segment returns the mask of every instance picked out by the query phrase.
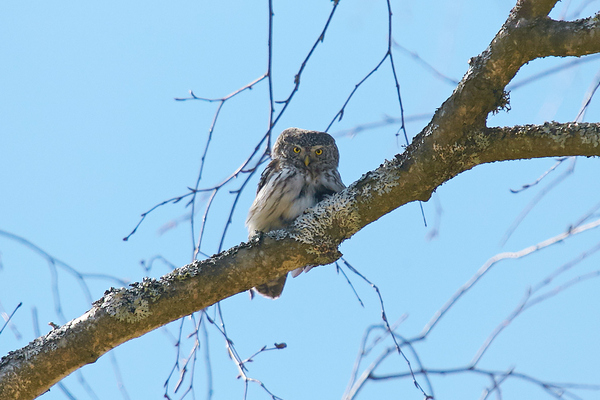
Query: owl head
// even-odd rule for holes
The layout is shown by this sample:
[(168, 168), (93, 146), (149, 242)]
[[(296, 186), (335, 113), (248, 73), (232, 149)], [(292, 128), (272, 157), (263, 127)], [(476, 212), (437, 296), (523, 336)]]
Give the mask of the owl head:
[(272, 158), (289, 163), (299, 168), (306, 168), (312, 171), (337, 168), (339, 161), (339, 153), (333, 137), (324, 132), (303, 130), (298, 128), (288, 128), (282, 132), (276, 141), (272, 153)]

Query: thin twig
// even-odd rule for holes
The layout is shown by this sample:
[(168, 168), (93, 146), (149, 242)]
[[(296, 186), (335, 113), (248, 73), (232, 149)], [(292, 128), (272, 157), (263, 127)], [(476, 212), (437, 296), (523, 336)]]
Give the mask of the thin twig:
[[(245, 360), (242, 359), (236, 349), (233, 342), (228, 336), (223, 317), (222, 310), (219, 303), (217, 302), (216, 311), (220, 321), (220, 325), (217, 324), (215, 320), (211, 318), (206, 314), (205, 315), (207, 319), (218, 331), (224, 337), (227, 351), (234, 362), (238, 370), (238, 378), (244, 380), (244, 399), (246, 399), (249, 387), (249, 383), (254, 383), (262, 387), (263, 390), (271, 396), (273, 400), (283, 400), (271, 392), (260, 380), (247, 376), (247, 370), (246, 363), (251, 362), (254, 356), (266, 350), (266, 346), (249, 358)], [(286, 347), (282, 345), (275, 345), (275, 347), (268, 350), (281, 349)]]
[(433, 225), (424, 238), (429, 241), (436, 239), (439, 236), (442, 217), (443, 213), (443, 209), (437, 193), (435, 193), (432, 196), (435, 209), (434, 220)]
[(590, 104), (593, 97), (600, 86), (600, 69), (594, 78), (594, 79), (590, 85), (582, 103), (582, 105), (575, 119), (575, 122), (582, 122), (585, 118), (585, 114)]
[(571, 229), (579, 226), (595, 215), (595, 214), (600, 208), (600, 202), (599, 202), (591, 208), (576, 222), (571, 226), (568, 228)]
[(344, 115), (345, 109), (356, 92), (364, 82), (366, 82), (379, 68), (385, 61), (388, 56), (388, 52), (384, 56), (370, 72), (357, 83), (346, 99), (340, 110), (337, 112), (324, 131), (327, 132), (336, 121), (341, 121)]
[(92, 273), (82, 273), (59, 259), (51, 255), (47, 252), (27, 239), (12, 233), (0, 229), (0, 235), (19, 243), (27, 247), (45, 259), (48, 265), (51, 277), (51, 287), (55, 312), (58, 317), (61, 324), (64, 324), (67, 320), (62, 311), (62, 304), (59, 291), (58, 282), (59, 277), (57, 268), (60, 268), (74, 277), (80, 286), (88, 304), (91, 304), (93, 300), (91, 292), (87, 284), (86, 279), (103, 279), (113, 281), (123, 286), (127, 285), (127, 281), (108, 274)]
[(317, 39), (314, 43), (307, 55), (301, 64), (299, 69), (294, 78), (294, 87), (286, 99), (281, 101), (277, 101), (277, 103), (283, 104), (283, 108), (279, 112), (273, 121), (273, 125), (275, 125), (283, 115), (295, 94), (299, 90), (301, 79), (302, 74), (310, 59), (319, 44), (323, 42), (329, 25), (332, 20), (336, 10), (339, 4), (339, 0), (333, 1), (333, 6), (322, 31)]
[(535, 186), (537, 185), (552, 172), (566, 160), (569, 158), (567, 157), (562, 157), (557, 159), (557, 161), (553, 166), (542, 173), (539, 178), (535, 181), (531, 183), (522, 185), (522, 187), (518, 189), (509, 189), (511, 193), (515, 194)]
[(335, 264), (337, 273), (341, 273), (343, 275), (354, 294), (357, 299), (362, 307), (364, 308), (364, 304), (347, 275), (346, 274), (340, 267), (338, 262), (336, 260)]
[[(223, 247), (228, 229), (232, 222), (234, 212), (243, 191), (258, 169), (260, 165), (269, 159), (272, 133), (272, 129), (284, 112), (299, 87), (301, 75), (316, 47), (322, 40), (339, 2), (335, 2), (332, 11), (320, 36), (302, 64), (296, 76), (296, 85), (286, 100), (283, 109), (275, 116), (273, 89), (272, 53), (273, 49), (273, 3), (269, 0), (268, 49), (267, 72), (259, 78), (229, 95), (218, 99), (202, 98), (190, 92), (191, 98), (175, 100), (199, 100), (209, 102), (219, 102), (210, 128), (201, 162), (199, 174), (195, 185), (188, 194), (172, 199), (172, 204), (186, 197), (192, 197), (187, 206), (191, 205), (190, 219), (192, 236), (194, 245), (193, 256), (194, 260), (199, 254), (205, 254), (202, 250), (202, 243), (209, 214), (219, 191), (241, 174), (247, 174), (239, 188), (228, 192), (235, 195), (219, 242), (218, 251)], [(201, 189), (200, 186), (206, 158), (220, 112), (225, 102), (245, 90), (249, 89), (264, 79), (268, 80), (269, 102), (269, 125), (268, 129), (245, 162), (224, 181), (210, 188)], [(227, 347), (232, 357), (240, 368), (245, 380), (246, 392), (248, 382), (255, 382), (264, 388), (273, 398), (277, 398), (259, 381), (245, 376), (244, 365), (227, 334), (222, 318), (220, 304), (217, 308), (221, 321), (221, 332), (226, 339)], [(210, 194), (202, 217), (199, 232), (196, 236), (194, 220), (197, 194), (201, 192)], [(141, 216), (143, 220), (149, 212), (170, 202), (166, 201), (156, 206)], [(205, 315), (208, 321), (214, 325), (214, 321)], [(212, 389), (209, 389), (209, 397), (212, 396)]]
[(142, 223), (148, 215), (158, 208), (167, 204), (176, 204), (180, 201), (190, 196), (194, 195), (195, 191), (189, 190), (191, 191), (183, 195), (174, 197), (157, 204), (148, 210), (141, 214), (140, 219), (136, 225), (133, 229), (128, 235), (123, 238), (123, 241), (128, 241), (131, 236), (135, 234)]
[(153, 266), (155, 261), (160, 261), (168, 267), (170, 271), (172, 271), (177, 268), (177, 266), (166, 259), (162, 256), (160, 255), (156, 255), (147, 260), (144, 260), (140, 261), (140, 263), (145, 272), (148, 274), (151, 270)]
[[(392, 31), (392, 17), (393, 15), (390, 0), (387, 0), (388, 16), (388, 33), (387, 54), (386, 54), (389, 58), (391, 68), (396, 90), (397, 97), (400, 113), (401, 124), (400, 128), (396, 134), (397, 138), (401, 130), (403, 132), (405, 143), (408, 147), (409, 143), (404, 116), (404, 109), (401, 95), (400, 90), (400, 86), (397, 74), (393, 56), (392, 51), (393, 42)], [(423, 214), (422, 205), (421, 210)]]
[(572, 12), (568, 17), (569, 20), (577, 18), (579, 18), (579, 16), (587, 6), (596, 1), (599, 1), (597, 0), (588, 0), (583, 2), (582, 2), (577, 9)]
[(585, 63), (596, 60), (600, 58), (600, 54), (594, 54), (571, 60), (566, 62), (562, 64), (542, 71), (531, 76), (517, 81), (508, 85), (506, 88), (507, 91), (513, 91), (523, 86), (525, 86), (535, 81), (551, 75), (579, 65)]
[[(360, 133), (366, 131), (382, 127), (389, 125), (402, 124), (402, 119), (385, 115), (381, 120), (357, 125), (350, 129), (340, 130), (331, 134), (335, 137), (345, 136), (354, 137)], [(423, 114), (418, 114), (406, 116), (404, 119), (405, 122), (412, 122), (430, 120), (433, 114), (429, 113), (421, 113)]]
[[(492, 377), (496, 379), (507, 376), (528, 382), (536, 385), (555, 397), (562, 398), (556, 394), (564, 395), (574, 398), (580, 398), (573, 393), (569, 389), (581, 390), (600, 391), (600, 385), (591, 384), (563, 383), (543, 381), (526, 374), (514, 371), (515, 370), (503, 371), (491, 370), (467, 366), (458, 368), (446, 369), (430, 369), (414, 371), (418, 375), (426, 374), (446, 376), (456, 374), (470, 373)], [(404, 373), (384, 374), (380, 375), (370, 374), (369, 379), (377, 381), (382, 380), (400, 379), (412, 376), (409, 372), (402, 372)]]
[(5, 323), (4, 324), (0, 329), (0, 333), (1, 335), (6, 326), (8, 326), (9, 323), (12, 318), (15, 314), (18, 309), (22, 306), (22, 302), (20, 302), (11, 313), (10, 315), (6, 315), (5, 313), (2, 313), (2, 317), (5, 319)]
[(410, 56), (420, 64), (435, 77), (448, 84), (454, 87), (459, 84), (459, 80), (450, 77), (442, 73), (434, 67), (429, 63), (419, 56), (419, 54), (404, 47), (394, 40), (393, 43), (393, 47), (397, 48)]
[(483, 264), (479, 269), (466, 283), (462, 285), (448, 301), (439, 309), (425, 326), (421, 332), (414, 340), (420, 340), (426, 337), (453, 305), (468, 291), (495, 265), (502, 260), (511, 259), (518, 259), (526, 256), (545, 248), (561, 242), (575, 235), (600, 226), (600, 218), (594, 221), (569, 230), (539, 243), (516, 252), (506, 252), (495, 255)]
[(217, 253), (221, 252), (223, 247), (224, 242), (227, 232), (228, 228), (231, 224), (233, 219), (233, 214), (235, 210), (238, 203), (240, 197), (244, 189), (253, 176), (258, 170), (257, 168), (253, 168), (250, 173), (248, 173), (242, 184), (239, 189), (238, 189), (229, 193), (235, 193), (235, 197), (229, 213), (228, 218), (225, 224), (221, 237), (217, 251)]
[[(387, 316), (385, 312), (384, 304), (379, 288), (353, 267), (342, 257), (342, 262), (353, 272), (360, 277), (372, 287), (375, 291), (378, 297), (380, 302), (381, 312), (381, 317), (385, 325), (388, 332), (392, 333), (392, 331), (388, 321)], [(391, 336), (395, 345), (395, 348), (398, 354), (402, 356), (406, 363), (408, 367), (411, 374), (413, 371), (410, 361), (402, 351), (396, 337), (392, 334)], [(413, 383), (418, 390), (424, 395), (426, 400), (431, 399), (431, 395), (427, 394), (418, 382), (414, 374), (412, 375)]]
[(179, 321), (180, 325), (179, 326), (179, 332), (177, 340), (175, 344), (176, 352), (175, 357), (175, 361), (172, 368), (163, 385), (165, 389), (164, 397), (169, 399), (168, 393), (169, 389), (168, 388), (171, 378), (176, 370), (179, 371), (180, 369), (179, 363), (181, 348), (181, 343), (183, 327), (185, 322), (185, 318), (181, 318)]
[(123, 382), (122, 376), (120, 370), (114, 351), (112, 351), (109, 353), (111, 364), (115, 375), (116, 383), (117, 381), (117, 386), (124, 400), (129, 400), (130, 398)]
[(366, 383), (372, 376), (370, 371), (374, 370), (378, 366), (391, 354), (395, 352), (396, 349), (393, 347), (388, 347), (369, 365), (358, 378), (352, 387), (343, 395), (342, 400), (351, 400), (355, 398)]
[[(207, 396), (207, 400), (212, 400), (213, 391), (213, 384), (212, 367), (210, 359), (209, 344), (209, 338), (208, 331), (205, 324), (201, 324), (202, 330), (203, 339), (204, 347), (204, 361), (205, 365), (207, 386), (206, 389)], [(206, 318), (205, 310), (201, 310), (201, 318)]]
[(505, 233), (501, 241), (501, 245), (505, 244), (520, 224), (529, 213), (541, 200), (545, 196), (569, 176), (573, 173), (576, 162), (576, 157), (569, 157), (571, 164), (567, 169), (536, 194), (536, 195), (520, 213)]

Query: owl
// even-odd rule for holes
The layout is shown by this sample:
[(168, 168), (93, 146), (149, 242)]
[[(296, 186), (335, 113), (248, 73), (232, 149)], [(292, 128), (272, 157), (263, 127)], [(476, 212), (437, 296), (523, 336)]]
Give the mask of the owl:
[[(262, 174), (258, 186), (256, 197), (249, 211), (246, 224), (251, 238), (257, 231), (264, 232), (284, 228), (308, 208), (312, 207), (327, 196), (340, 191), (345, 188), (338, 171), (339, 153), (334, 138), (325, 132), (311, 131), (296, 128), (288, 128), (282, 132), (276, 141), (271, 153), (272, 159)], [(254, 291), (268, 298), (276, 299), (282, 294), (287, 274), (273, 281), (253, 288)], [(291, 271), (294, 278), (302, 272), (303, 268)]]

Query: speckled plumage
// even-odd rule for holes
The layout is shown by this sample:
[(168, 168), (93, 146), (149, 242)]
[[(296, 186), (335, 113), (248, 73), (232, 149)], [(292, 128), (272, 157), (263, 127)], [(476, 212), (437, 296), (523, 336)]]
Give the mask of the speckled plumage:
[[(288, 128), (281, 133), (272, 149), (272, 160), (262, 174), (258, 186), (256, 197), (249, 211), (246, 223), (250, 237), (257, 231), (266, 232), (284, 227), (290, 223), (305, 210), (313, 206), (325, 197), (345, 188), (338, 171), (339, 155), (335, 140), (327, 133), (296, 128)], [(281, 295), (286, 279), (286, 275), (264, 285), (257, 286), (254, 290), (266, 297), (275, 299)], [(294, 277), (301, 273), (303, 269), (292, 271)]]

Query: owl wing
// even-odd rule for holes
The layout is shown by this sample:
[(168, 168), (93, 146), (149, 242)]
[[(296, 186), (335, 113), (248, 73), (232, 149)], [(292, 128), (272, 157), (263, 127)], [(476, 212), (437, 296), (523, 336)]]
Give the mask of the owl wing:
[(266, 185), (270, 178), (272, 174), (280, 170), (280, 164), (278, 159), (274, 159), (270, 161), (270, 162), (262, 173), (257, 187), (257, 191), (256, 193), (258, 194), (262, 188)]
[(318, 186), (315, 194), (317, 202), (321, 201), (326, 197), (338, 192), (342, 190), (346, 187), (343, 183), (340, 175), (337, 169), (332, 169), (323, 172), (320, 177)]
[[(287, 276), (286, 274), (278, 278), (263, 285), (259, 285), (251, 290), (265, 297), (273, 299), (279, 298), (284, 288)], [(267, 186), (274, 175), (281, 171), (281, 166), (278, 159), (273, 159), (268, 165), (262, 173), (257, 188), (257, 196), (264, 187)], [(251, 236), (258, 225), (264, 225), (263, 221), (259, 221), (259, 209), (255, 208), (256, 204), (256, 199), (255, 202), (251, 208), (248, 216), (247, 223)], [(268, 215), (264, 219), (268, 220)], [(266, 196), (267, 201), (269, 196)]]
[(256, 197), (249, 211), (246, 222), (249, 232), (250, 237), (257, 231), (261, 231), (265, 232), (276, 227), (277, 221), (280, 215), (276, 215), (275, 211), (278, 205), (276, 199), (273, 195), (274, 191), (273, 186), (281, 169), (280, 162), (275, 159), (270, 162), (261, 175), (258, 186)]

